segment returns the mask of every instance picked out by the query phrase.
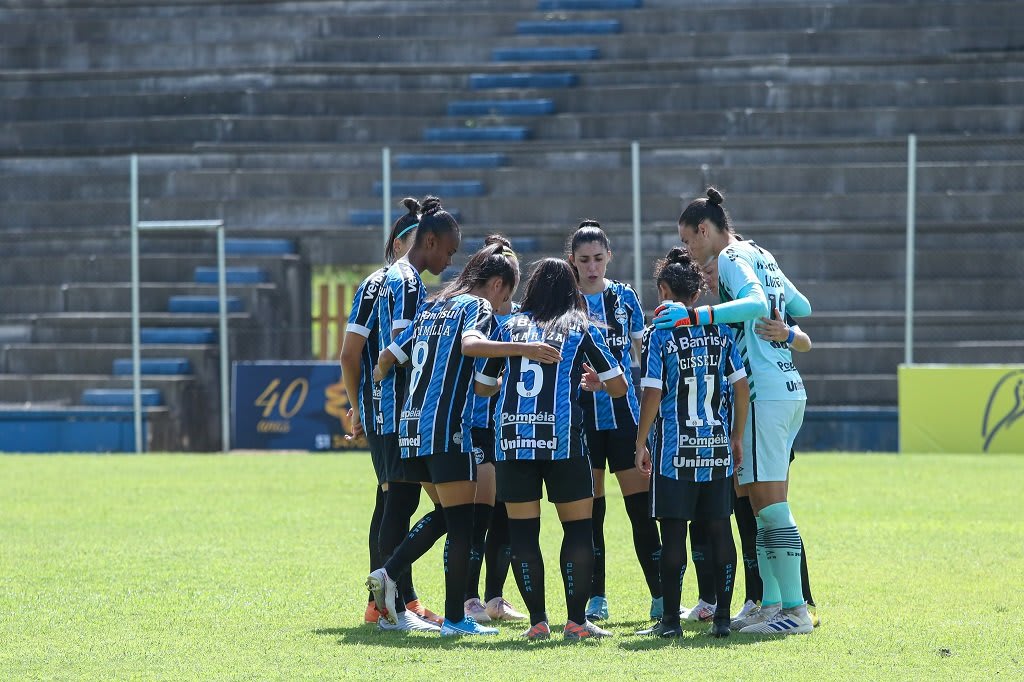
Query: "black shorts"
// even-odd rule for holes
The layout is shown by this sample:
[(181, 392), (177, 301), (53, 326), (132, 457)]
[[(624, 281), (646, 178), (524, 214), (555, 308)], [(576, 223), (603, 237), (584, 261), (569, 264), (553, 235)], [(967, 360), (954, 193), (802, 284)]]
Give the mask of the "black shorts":
[(652, 516), (656, 518), (708, 521), (727, 519), (733, 512), (733, 477), (725, 477), (707, 482), (681, 481), (657, 474), (652, 476), (651, 491), (651, 506)]
[(402, 459), (401, 464), (404, 476), (404, 480), (434, 483), (436, 484), (463, 481), (476, 481), (476, 463), (474, 457), (469, 453), (458, 451), (447, 453), (437, 453), (427, 456), (412, 457)]
[(627, 420), (623, 420), (622, 426), (616, 429), (604, 430), (597, 430), (585, 429), (585, 441), (592, 468), (603, 470), (607, 468), (612, 473), (635, 468), (635, 444), (638, 426)]
[(386, 464), (384, 437), (377, 434), (371, 430), (365, 431), (365, 433), (376, 478), (379, 485), (388, 482), (387, 473), (388, 469)]
[(381, 445), (381, 459), (384, 478), (383, 482), (392, 482), (405, 481), (410, 479), (405, 478), (401, 461), (401, 449), (399, 445), (399, 435), (396, 431), (395, 433), (378, 435)]
[(566, 503), (594, 497), (593, 476), (589, 460), (585, 457), (575, 456), (567, 459), (555, 460), (506, 460), (495, 463), (496, 485), (496, 498), (502, 502), (518, 503), (542, 499), (543, 488), (547, 489), (548, 500), (553, 503)]
[(475, 460), (477, 465), (486, 464), (494, 464), (495, 460), (495, 434), (494, 429), (473, 427), (471, 430), (471, 436)]

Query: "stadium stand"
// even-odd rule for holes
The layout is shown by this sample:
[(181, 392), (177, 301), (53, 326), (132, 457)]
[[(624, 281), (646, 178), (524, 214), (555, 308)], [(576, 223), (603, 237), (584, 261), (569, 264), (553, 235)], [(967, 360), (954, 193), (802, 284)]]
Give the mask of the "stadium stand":
[[(896, 365), (902, 360), (906, 134), (919, 135), (916, 361), (925, 362), (1024, 362), (1024, 317), (1017, 292), (1024, 269), (1024, 41), (1024, 4), (1003, 0), (904, 2), (581, 0), (216, 1), (203, 3), (138, 0), (0, 0), (0, 239), (5, 254), (0, 307), (0, 402), (9, 410), (73, 408), (88, 390), (125, 387), (114, 364), (128, 355), (128, 153), (140, 152), (143, 219), (223, 218), (232, 237), (232, 354), (235, 359), (308, 357), (310, 266), (376, 262), (379, 245), (382, 146), (393, 149), (392, 197), (436, 191), (457, 209), (468, 239), (500, 228), (530, 257), (560, 252), (565, 234), (582, 217), (596, 217), (609, 228), (617, 254), (612, 275), (630, 280), (630, 140), (641, 141), (644, 265), (677, 242), (674, 224), (682, 203), (712, 183), (724, 190), (737, 230), (769, 247), (813, 302), (816, 314), (806, 324), (816, 349), (798, 358), (811, 398), (803, 446), (895, 447)], [(148, 409), (169, 435), (154, 441), (179, 449), (211, 449), (218, 443), (215, 337), (195, 332), (190, 338), (160, 336), (143, 349), (152, 366), (143, 384), (160, 392), (162, 404)], [(217, 329), (210, 309), (212, 240), (147, 237), (142, 248), (144, 328)]]

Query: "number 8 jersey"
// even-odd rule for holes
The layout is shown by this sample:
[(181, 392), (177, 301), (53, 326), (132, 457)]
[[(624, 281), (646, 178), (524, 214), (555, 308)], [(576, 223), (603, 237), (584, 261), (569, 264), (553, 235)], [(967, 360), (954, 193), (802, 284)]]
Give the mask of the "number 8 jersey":
[(578, 402), (584, 362), (589, 363), (603, 381), (623, 374), (618, 360), (609, 349), (598, 329), (592, 324), (562, 331), (545, 331), (533, 321), (529, 313), (517, 313), (506, 319), (498, 328), (498, 340), (506, 342), (530, 342), (543, 341), (560, 350), (562, 359), (559, 363), (541, 364), (526, 358), (498, 358), (486, 361), (477, 373), (477, 381), (493, 386), (504, 370), (504, 376), (495, 416), (496, 440), (495, 461), (516, 460), (557, 460), (584, 455), (582, 432), (583, 414)]

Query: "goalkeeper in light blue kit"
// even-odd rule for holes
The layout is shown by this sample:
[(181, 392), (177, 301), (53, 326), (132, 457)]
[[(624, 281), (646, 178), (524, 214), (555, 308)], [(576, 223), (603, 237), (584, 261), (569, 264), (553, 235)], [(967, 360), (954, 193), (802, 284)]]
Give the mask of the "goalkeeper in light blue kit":
[(771, 316), (773, 309), (796, 318), (811, 315), (811, 305), (783, 273), (772, 254), (750, 241), (737, 240), (722, 204), (724, 199), (719, 191), (709, 187), (706, 197), (691, 201), (678, 220), (679, 235), (692, 257), (702, 264), (717, 257), (721, 304), (691, 308), (675, 302), (658, 307), (654, 325), (663, 328), (697, 325), (726, 324), (733, 326), (748, 376), (751, 402), (743, 443), (744, 461), (737, 469), (737, 482), (747, 491), (758, 520), (757, 546), (759, 569), (764, 586), (761, 607), (733, 622), (733, 629), (746, 633), (771, 634), (802, 634), (814, 631), (803, 597), (800, 572), (801, 539), (787, 500), (789, 454), (802, 422), (807, 397), (787, 343), (760, 339), (753, 328), (759, 319)]

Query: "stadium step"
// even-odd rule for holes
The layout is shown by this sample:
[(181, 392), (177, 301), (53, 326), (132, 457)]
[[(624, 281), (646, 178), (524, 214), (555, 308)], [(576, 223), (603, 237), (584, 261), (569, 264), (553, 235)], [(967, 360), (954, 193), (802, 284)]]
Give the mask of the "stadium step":
[(271, 256), (292, 255), (296, 254), (296, 246), (293, 240), (285, 239), (260, 238), (225, 238), (225, 254), (230, 255), (248, 255)]
[[(448, 197), (465, 197), (472, 196), (477, 197), (486, 195), (484, 183), (478, 180), (438, 180), (434, 181), (391, 181), (391, 196), (410, 196), (419, 197), (431, 194), (438, 196), (444, 199)], [(373, 193), (378, 196), (383, 196), (383, 183), (378, 181), (373, 183)]]
[(573, 11), (592, 10), (610, 10), (637, 9), (642, 7), (642, 0), (539, 0), (537, 9), (541, 11), (548, 11), (569, 10)]
[(423, 139), (428, 142), (472, 142), (485, 141), (489, 142), (500, 141), (517, 141), (526, 140), (530, 134), (530, 129), (522, 126), (484, 126), (480, 127), (428, 127), (423, 132)]
[(573, 73), (561, 73), (546, 72), (542, 73), (535, 73), (469, 74), (469, 87), (474, 90), (515, 88), (524, 89), (536, 89), (569, 88), (576, 86), (579, 81), (578, 75)]
[[(128, 407), (134, 405), (134, 392), (130, 389), (86, 389), (81, 395), (81, 404), (89, 406), (120, 407)], [(140, 389), (140, 395), (141, 405), (148, 407), (163, 406), (163, 397), (159, 389)]]
[(613, 34), (622, 32), (622, 22), (617, 19), (600, 19), (578, 20), (551, 19), (553, 20), (528, 20), (518, 21), (516, 25), (516, 32), (521, 35), (567, 35), (590, 34)]
[[(117, 362), (131, 356), (131, 344), (23, 343), (8, 343), (0, 346), (0, 373), (29, 375), (34, 374), (87, 374), (100, 375), (110, 372)], [(152, 360), (180, 359), (187, 361), (191, 373), (215, 378), (219, 369), (217, 363), (217, 345), (153, 345), (140, 346), (140, 353), (143, 363)]]
[(563, 47), (544, 46), (540, 47), (517, 47), (495, 48), (492, 52), (492, 60), (496, 62), (532, 62), (553, 61), (557, 62), (570, 61), (587, 61), (600, 59), (600, 48), (591, 46), (571, 47)]
[[(220, 313), (220, 299), (216, 296), (176, 295), (168, 299), (167, 310), (172, 313)], [(224, 301), (228, 312), (236, 313), (243, 312), (245, 308), (241, 299), (235, 296), (227, 296)]]
[(553, 99), (523, 99), (521, 100), (496, 100), (462, 101), (449, 102), (447, 111), (450, 116), (535, 116), (548, 115), (556, 112)]
[[(192, 374), (192, 368), (188, 358), (145, 358), (140, 360), (140, 373), (146, 375), (183, 375)], [(134, 366), (131, 358), (118, 358), (113, 363), (113, 372), (114, 376), (132, 375)]]
[[(227, 266), (224, 275), (227, 284), (257, 284), (266, 283), (269, 279), (266, 272), (262, 268), (254, 266)], [(198, 284), (215, 284), (219, 282), (219, 271), (217, 267), (200, 266), (195, 269), (194, 282)]]
[(393, 158), (394, 163), (397, 168), (409, 170), (422, 169), (471, 169), (498, 168), (504, 166), (507, 162), (507, 155), (503, 153), (439, 153), (437, 154), (396, 154)]
[(149, 327), (140, 329), (140, 343), (145, 344), (163, 344), (167, 345), (180, 344), (212, 344), (217, 342), (217, 330), (213, 328), (172, 327), (164, 328)]

